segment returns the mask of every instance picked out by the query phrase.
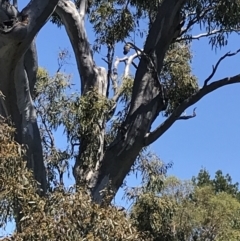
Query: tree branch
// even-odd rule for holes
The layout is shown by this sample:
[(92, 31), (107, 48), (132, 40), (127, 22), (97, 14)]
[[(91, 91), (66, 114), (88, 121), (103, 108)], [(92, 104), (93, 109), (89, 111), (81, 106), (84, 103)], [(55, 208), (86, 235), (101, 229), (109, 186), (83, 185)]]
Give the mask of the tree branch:
[(193, 114), (191, 115), (183, 115), (178, 118), (178, 120), (186, 120), (196, 117), (196, 111), (195, 113), (196, 108), (196, 106), (193, 110)]
[(120, 93), (121, 85), (119, 88), (117, 83), (118, 73), (117, 69), (120, 62), (124, 62), (125, 64), (125, 66), (123, 78), (127, 78), (129, 75), (130, 69), (130, 65), (133, 64), (133, 60), (138, 56), (140, 55), (139, 51), (135, 53), (129, 56), (128, 56), (121, 58), (121, 59), (117, 57), (115, 61), (114, 61), (112, 74), (111, 78), (113, 87), (114, 95), (112, 99), (112, 100), (114, 104), (109, 113), (110, 113), (109, 119), (111, 119), (113, 114), (114, 114), (117, 106), (117, 102), (120, 96), (121, 92)]
[(130, 67), (132, 63), (133, 65), (133, 60), (137, 57), (141, 55), (141, 52), (137, 51), (137, 52), (133, 54), (128, 57), (125, 63), (124, 78), (127, 78), (129, 76), (130, 72)]
[[(77, 10), (75, 5), (72, 1), (68, 0), (60, 0), (56, 9), (56, 12), (61, 18), (71, 42), (75, 55), (77, 63), (78, 69), (81, 79), (81, 92), (88, 91), (92, 87), (96, 86), (96, 79), (98, 74), (98, 70), (93, 59), (92, 52), (87, 36), (84, 24), (84, 16), (80, 16), (79, 12)], [(81, 3), (85, 2), (85, 0)]]
[[(22, 21), (18, 22), (12, 30), (7, 34), (9, 38), (13, 38), (14, 40), (18, 39), (22, 39), (18, 47), (18, 52), (17, 50), (16, 56), (20, 56), (21, 57), (33, 40), (36, 35), (47, 21), (55, 9), (57, 4), (59, 0), (33, 0), (29, 2), (29, 4), (21, 11), (20, 15)], [(14, 59), (13, 64), (15, 65), (19, 59), (18, 58)]]
[(125, 177), (142, 149), (144, 145), (145, 135), (149, 130), (152, 123), (164, 106), (162, 99), (161, 87), (158, 78), (158, 74), (162, 69), (163, 61), (166, 53), (176, 34), (175, 33), (180, 31), (178, 28), (181, 21), (181, 9), (186, 0), (163, 0), (159, 7), (156, 19), (152, 25), (145, 43), (144, 51), (154, 62), (155, 66), (157, 66), (157, 73), (153, 68), (152, 63), (146, 60), (146, 58), (141, 58), (135, 76), (130, 107), (128, 114), (119, 131), (114, 141), (110, 144), (105, 152), (99, 168), (94, 174), (89, 182), (89, 188), (95, 201), (101, 203), (104, 196), (103, 190), (110, 187), (111, 195), (116, 193), (119, 188), (122, 184)]
[(118, 92), (118, 85), (117, 81), (118, 77), (118, 66), (120, 62), (125, 62), (128, 58), (129, 57), (124, 57), (120, 59), (121, 58), (116, 57), (115, 61), (114, 61), (112, 73), (111, 77), (112, 83), (114, 93), (114, 97)]
[(238, 50), (232, 53), (230, 52), (227, 53), (220, 58), (215, 66), (212, 66), (213, 69), (211, 74), (209, 76), (204, 82), (204, 85), (205, 87), (212, 78), (216, 72), (219, 65), (225, 58), (234, 56), (235, 55), (239, 53), (240, 51), (240, 49), (238, 49)]
[(118, 58), (117, 57), (114, 63), (114, 65), (112, 79), (113, 84), (114, 92), (115, 93), (113, 98), (111, 99), (116, 103), (121, 93), (120, 92), (120, 87), (117, 86), (117, 76), (118, 78), (117, 68), (120, 62), (124, 62), (125, 64), (125, 66), (123, 78), (128, 78), (130, 74), (130, 67), (132, 63), (133, 65), (133, 60), (140, 55), (142, 54), (138, 52), (140, 51), (137, 51), (137, 52), (129, 56), (124, 57), (120, 59)]
[(196, 93), (181, 103), (171, 115), (160, 125), (152, 132), (146, 134), (145, 139), (145, 146), (149, 145), (155, 141), (161, 136), (173, 125), (176, 120), (178, 120), (183, 111), (197, 102), (204, 97), (204, 96), (217, 89), (224, 86), (237, 83), (240, 83), (240, 74), (232, 77), (227, 77), (217, 81), (213, 82), (208, 85), (205, 86)]
[(46, 174), (43, 159), (41, 141), (36, 119), (36, 115), (31, 94), (36, 77), (37, 65), (37, 58), (34, 43), (34, 39), (36, 35), (46, 22), (54, 10), (59, 0), (33, 0), (22, 10), (22, 12), (17, 14), (17, 20), (13, 21), (13, 26), (9, 29), (1, 28), (1, 41), (0, 46), (1, 66), (0, 70), (1, 80), (1, 91), (6, 95), (7, 111), (11, 115), (11, 119), (14, 123), (17, 130), (16, 141), (29, 147), (26, 153), (27, 166), (33, 170), (35, 178), (39, 182), (44, 194), (46, 190)]
[(115, 46), (111, 44), (108, 44), (107, 50), (108, 49), (107, 55), (106, 58), (107, 56), (107, 61), (103, 60), (107, 63), (108, 69), (107, 80), (108, 84), (107, 85), (107, 99), (109, 96), (109, 91), (111, 79), (112, 73), (112, 69), (114, 57), (115, 51)]
[(213, 30), (209, 32), (203, 33), (196, 35), (192, 36), (184, 37), (177, 38), (178, 43), (179, 41), (190, 40), (199, 40), (200, 38), (212, 36), (212, 35), (220, 33), (236, 32), (239, 32), (240, 30), (240, 29), (217, 29)]
[(80, 0), (79, 11), (80, 17), (84, 20), (86, 12), (88, 1), (89, 0)]
[[(173, 22), (180, 23), (181, 21), (181, 17), (179, 9), (181, 9), (181, 8), (186, 1), (187, 0), (180, 0), (176, 1), (163, 1), (159, 6), (158, 13), (150, 31), (151, 32), (151, 39), (149, 39), (148, 44), (149, 45), (145, 45), (144, 52), (147, 53), (147, 54), (156, 49), (157, 45), (162, 41), (159, 41), (165, 37), (162, 36), (170, 34), (164, 32), (166, 24), (170, 26), (173, 25)], [(169, 15), (161, 11), (171, 10), (171, 14)], [(151, 31), (153, 29), (158, 30), (156, 31)], [(174, 35), (175, 34), (171, 35), (174, 36)], [(150, 32), (149, 35), (150, 37)]]
[(188, 16), (185, 16), (186, 18), (193, 15), (197, 15), (196, 16), (189, 20), (189, 21), (186, 28), (182, 30), (181, 35), (182, 35), (187, 32), (187, 31), (191, 29), (192, 26), (198, 22), (203, 18), (204, 18), (205, 14), (206, 14), (214, 8), (215, 7), (208, 5), (210, 6), (205, 7), (205, 9), (203, 9), (201, 13), (197, 14), (197, 12), (189, 14)]

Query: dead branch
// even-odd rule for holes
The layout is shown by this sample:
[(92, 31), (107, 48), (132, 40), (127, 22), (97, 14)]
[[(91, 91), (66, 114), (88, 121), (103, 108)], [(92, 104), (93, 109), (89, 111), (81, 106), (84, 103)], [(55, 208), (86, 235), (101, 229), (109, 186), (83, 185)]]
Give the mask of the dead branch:
[(117, 81), (118, 75), (118, 71), (117, 73), (118, 66), (120, 62), (124, 62), (125, 64), (125, 66), (123, 78), (125, 78), (129, 77), (130, 73), (130, 67), (132, 63), (133, 65), (133, 60), (140, 55), (139, 51), (129, 56), (123, 57), (124, 58), (119, 58), (117, 57), (115, 61), (113, 67), (114, 65), (113, 71), (112, 78), (111, 76), (114, 92), (114, 97), (111, 99), (115, 102), (117, 101), (120, 95), (120, 91), (121, 87), (118, 87)]
[(132, 63), (133, 65), (133, 60), (140, 55), (140, 52), (138, 51), (132, 55), (129, 56), (125, 62), (124, 78), (127, 78), (130, 74), (130, 67)]
[(121, 58), (116, 57), (116, 60), (114, 61), (112, 74), (111, 77), (113, 87), (114, 93), (114, 97), (117, 94), (118, 90), (118, 85), (117, 81), (118, 77), (118, 66), (120, 62), (125, 62), (128, 58), (129, 57), (124, 57), (120, 59)]

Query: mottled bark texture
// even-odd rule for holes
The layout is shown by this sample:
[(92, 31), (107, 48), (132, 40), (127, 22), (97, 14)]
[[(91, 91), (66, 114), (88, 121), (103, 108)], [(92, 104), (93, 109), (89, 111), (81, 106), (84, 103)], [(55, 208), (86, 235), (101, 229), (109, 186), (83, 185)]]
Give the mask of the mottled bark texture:
[(16, 139), (20, 144), (24, 144), (27, 148), (27, 154), (26, 156), (28, 167), (33, 169), (36, 180), (40, 183), (42, 191), (46, 192), (46, 175), (43, 161), (41, 141), (37, 122), (36, 113), (33, 105), (32, 96), (33, 89), (36, 79), (36, 74), (38, 65), (37, 60), (37, 55), (35, 43), (35, 37), (38, 32), (46, 22), (51, 15), (55, 8), (59, 0), (33, 0), (20, 12), (18, 11), (16, 1), (11, 2), (2, 0), (0, 3), (0, 84), (0, 90), (4, 96), (0, 102), (0, 114), (6, 118), (10, 118), (16, 128)]

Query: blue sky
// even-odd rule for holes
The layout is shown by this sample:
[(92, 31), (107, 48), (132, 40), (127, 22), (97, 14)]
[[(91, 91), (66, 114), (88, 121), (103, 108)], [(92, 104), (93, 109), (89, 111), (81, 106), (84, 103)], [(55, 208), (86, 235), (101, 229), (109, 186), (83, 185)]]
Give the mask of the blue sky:
[[(186, 112), (191, 115), (193, 107), (197, 107), (197, 117), (186, 121), (178, 121), (157, 141), (149, 149), (158, 154), (163, 161), (168, 162), (172, 161), (174, 164), (169, 173), (177, 176), (183, 179), (188, 179), (197, 174), (201, 167), (205, 167), (213, 175), (217, 169), (221, 169), (225, 173), (229, 173), (232, 177), (234, 181), (240, 181), (239, 173), (240, 161), (240, 114), (239, 110), (240, 102), (240, 85), (236, 84), (235, 85), (224, 87), (208, 95)], [(40, 32), (37, 39), (37, 44), (39, 59), (39, 65), (46, 68), (53, 74), (57, 68), (57, 57), (59, 50), (65, 48), (70, 51), (72, 57), (69, 62), (71, 64), (65, 65), (65, 70), (73, 75), (73, 81), (78, 87), (79, 83), (79, 78), (73, 52), (68, 38), (63, 27), (60, 29), (50, 23), (48, 23)], [(211, 72), (212, 65), (216, 63), (219, 57), (229, 51), (234, 51), (240, 48), (239, 43), (239, 36), (233, 35), (229, 40), (228, 46), (215, 52), (208, 43), (207, 39), (196, 40), (192, 45), (193, 54), (194, 56), (192, 65), (194, 74), (198, 77), (200, 85)], [(239, 64), (240, 62), (240, 55), (225, 60), (220, 66), (213, 80), (237, 74), (240, 72)], [(128, 177), (128, 185), (133, 186), (139, 183), (135, 180), (135, 176)], [(88, 37), (91, 42), (95, 39), (90, 26), (87, 26)], [(100, 65), (105, 65), (101, 59), (101, 55), (95, 55), (95, 62)], [(62, 138), (62, 133), (58, 133), (59, 146), (65, 146)], [(122, 194), (121, 191), (116, 200), (117, 203), (122, 203), (120, 198)], [(122, 57), (122, 47), (117, 52), (118, 57)]]

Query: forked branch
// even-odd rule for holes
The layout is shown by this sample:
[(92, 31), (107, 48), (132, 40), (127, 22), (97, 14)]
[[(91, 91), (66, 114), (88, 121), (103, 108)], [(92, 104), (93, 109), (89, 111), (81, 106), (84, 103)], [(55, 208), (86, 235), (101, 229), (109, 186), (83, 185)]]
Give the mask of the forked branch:
[(118, 85), (117, 81), (118, 77), (118, 66), (120, 62), (125, 62), (128, 58), (129, 57), (124, 57), (120, 59), (121, 58), (116, 57), (115, 61), (114, 61), (112, 73), (111, 77), (112, 83), (114, 93), (114, 97), (117, 94), (118, 90)]
[(126, 63), (125, 64), (124, 73), (123, 78), (125, 78), (129, 77), (130, 73), (130, 67), (132, 63), (133, 65), (133, 60), (141, 54), (138, 50), (137, 52), (129, 56), (123, 57), (124, 58), (119, 58), (117, 57), (115, 61), (113, 66), (113, 70), (111, 80), (112, 78), (112, 83), (114, 91), (114, 96), (112, 100), (115, 102), (117, 101), (120, 95), (120, 92), (121, 86), (118, 86), (117, 82), (118, 74), (118, 66), (120, 62)]

